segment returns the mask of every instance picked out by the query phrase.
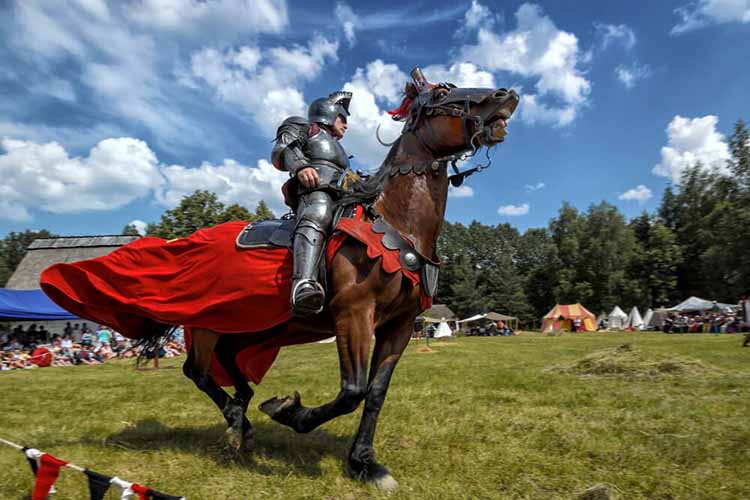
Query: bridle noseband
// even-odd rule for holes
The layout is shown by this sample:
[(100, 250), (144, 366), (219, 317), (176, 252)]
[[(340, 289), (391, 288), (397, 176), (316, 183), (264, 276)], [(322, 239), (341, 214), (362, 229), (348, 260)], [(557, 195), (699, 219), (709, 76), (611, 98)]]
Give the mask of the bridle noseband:
[[(484, 136), (489, 139), (490, 130), (484, 126), (484, 120), (482, 116), (471, 113), (471, 104), (475, 101), (479, 102), (484, 99), (486, 95), (476, 95), (469, 92), (462, 98), (450, 98), (450, 92), (457, 87), (449, 83), (440, 83), (431, 88), (424, 86), (410, 106), (408, 116), (402, 134), (406, 132), (412, 132), (424, 148), (434, 156), (439, 156), (420, 134), (418, 125), (423, 121), (428, 129), (432, 130), (428, 116), (449, 116), (461, 118), (464, 136), (464, 149), (456, 153), (412, 165), (395, 166), (391, 168), (391, 175), (404, 174), (413, 171), (420, 174), (428, 170), (436, 171), (450, 163), (455, 173), (447, 177), (454, 187), (459, 187), (466, 177), (490, 167), (491, 161), (488, 145), (486, 152), (487, 163), (461, 172), (456, 162), (470, 159), (481, 149), (482, 145), (478, 140)], [(448, 94), (436, 104), (434, 93), (443, 88)], [(450, 105), (463, 102), (462, 108)]]

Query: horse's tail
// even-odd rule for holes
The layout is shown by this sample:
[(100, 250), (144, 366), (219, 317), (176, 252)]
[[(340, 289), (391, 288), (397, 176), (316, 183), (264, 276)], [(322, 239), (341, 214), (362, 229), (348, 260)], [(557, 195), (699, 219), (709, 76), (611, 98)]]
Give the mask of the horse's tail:
[(144, 325), (145, 335), (137, 340), (133, 348), (138, 351), (138, 356), (136, 360), (136, 367), (140, 366), (144, 359), (148, 359), (148, 355), (159, 356), (159, 353), (164, 346), (170, 340), (178, 326), (160, 323), (149, 319)]

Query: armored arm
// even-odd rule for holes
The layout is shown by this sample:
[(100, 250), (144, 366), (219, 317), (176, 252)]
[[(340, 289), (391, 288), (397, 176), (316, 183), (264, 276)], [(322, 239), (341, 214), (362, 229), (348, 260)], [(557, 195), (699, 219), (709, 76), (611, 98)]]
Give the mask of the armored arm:
[(303, 152), (303, 147), (307, 138), (307, 133), (309, 129), (309, 122), (303, 118), (299, 117), (290, 117), (285, 120), (278, 129), (272, 154), (272, 163), (277, 169), (289, 172), (291, 176), (295, 176), (300, 169), (310, 166), (310, 161)]

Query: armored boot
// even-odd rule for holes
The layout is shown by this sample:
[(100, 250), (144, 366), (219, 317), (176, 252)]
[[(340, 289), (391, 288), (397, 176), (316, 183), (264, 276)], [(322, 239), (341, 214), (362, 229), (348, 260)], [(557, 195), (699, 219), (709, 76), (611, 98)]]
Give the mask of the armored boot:
[(328, 193), (317, 191), (302, 196), (298, 210), (298, 223), (295, 231), (293, 253), (293, 280), (291, 302), (294, 315), (298, 317), (303, 317), (319, 313), (323, 309), (325, 302), (325, 291), (317, 280), (318, 270), (326, 238), (332, 222), (332, 201)]

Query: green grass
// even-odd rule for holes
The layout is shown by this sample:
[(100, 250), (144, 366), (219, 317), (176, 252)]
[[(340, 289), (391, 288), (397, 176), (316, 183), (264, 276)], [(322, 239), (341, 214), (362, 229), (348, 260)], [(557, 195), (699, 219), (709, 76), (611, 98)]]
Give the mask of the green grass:
[[(482, 498), (569, 499), (594, 483), (605, 483), (626, 499), (750, 499), (750, 349), (742, 349), (740, 336), (633, 334), (583, 334), (554, 337), (532, 335), (507, 338), (465, 338), (432, 344), (433, 353), (419, 353), (412, 343), (397, 369), (380, 420), (375, 443), (379, 459), (390, 468), (401, 487), (388, 498), (478, 499)], [(36, 447), (77, 464), (192, 499), (297, 498), (383, 498), (377, 490), (346, 479), (343, 464), (361, 412), (337, 419), (304, 436), (272, 422), (256, 406), (269, 397), (300, 391), (305, 405), (321, 404), (335, 395), (339, 384), (337, 357), (333, 343), (286, 348), (256, 393), (249, 416), (256, 429), (256, 448), (252, 456), (236, 458), (222, 447), (223, 420), (217, 409), (178, 369), (183, 359), (167, 360), (160, 371), (135, 372), (131, 362), (113, 362), (100, 366), (54, 368), (0, 373), (0, 437)], [(659, 359), (695, 360), (708, 369), (693, 373), (689, 368), (666, 375), (585, 375), (553, 369), (557, 366), (572, 366), (587, 356), (628, 342), (641, 354)], [(0, 498), (17, 499), (30, 493), (32, 475), (21, 453), (0, 445)], [(87, 499), (85, 476), (71, 470), (62, 470), (55, 499)]]

